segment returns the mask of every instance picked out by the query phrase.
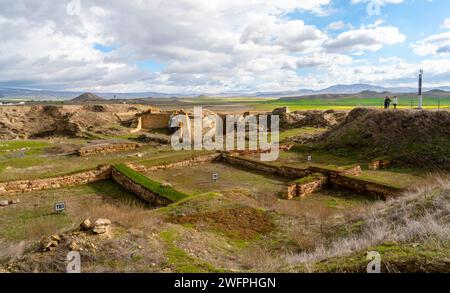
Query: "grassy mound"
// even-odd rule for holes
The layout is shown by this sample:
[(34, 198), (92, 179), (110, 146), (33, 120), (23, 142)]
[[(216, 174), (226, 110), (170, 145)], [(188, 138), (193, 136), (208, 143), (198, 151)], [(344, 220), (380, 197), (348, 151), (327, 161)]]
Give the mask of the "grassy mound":
[(160, 195), (158, 196), (164, 197), (174, 202), (176, 202), (185, 198), (189, 196), (188, 195), (176, 190), (170, 186), (164, 186), (160, 183), (152, 180), (144, 175), (130, 168), (123, 164), (118, 165), (114, 166), (116, 170), (134, 182), (144, 187), (155, 194)]
[(342, 272), (364, 272), (368, 263), (365, 254), (370, 251), (376, 251), (381, 255), (383, 272), (449, 272), (450, 260), (448, 256), (450, 244), (450, 189), (449, 178), (437, 176), (430, 181), (429, 186), (411, 192), (405, 196), (375, 205), (370, 213), (361, 219), (360, 231), (331, 243), (317, 247), (311, 252), (305, 252), (288, 256), (288, 262), (295, 265), (291, 271)]
[(345, 121), (337, 127), (324, 134), (318, 145), (328, 151), (341, 155), (356, 156), (366, 159), (373, 159), (388, 155), (401, 165), (422, 166), (430, 168), (450, 169), (450, 113), (446, 111), (382, 111), (358, 108), (350, 112)]

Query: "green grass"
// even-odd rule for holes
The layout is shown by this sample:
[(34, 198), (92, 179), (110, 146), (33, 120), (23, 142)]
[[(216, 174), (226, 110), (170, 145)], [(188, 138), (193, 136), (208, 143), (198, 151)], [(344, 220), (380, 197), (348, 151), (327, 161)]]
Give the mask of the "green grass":
[[(369, 107), (382, 108), (383, 104), (383, 99), (377, 98), (361, 98), (350, 97), (346, 98), (334, 98), (330, 99), (310, 98), (300, 98), (296, 100), (273, 100), (258, 102), (253, 105), (257, 110), (272, 110), (279, 107), (288, 106), (291, 111), (302, 110), (327, 110), (331, 109), (340, 110), (349, 110), (358, 107)], [(434, 109), (438, 108), (438, 104), (440, 101), (440, 107), (443, 108), (450, 107), (450, 98), (445, 98), (437, 99), (439, 98), (424, 97), (424, 107), (427, 108)], [(413, 107), (417, 107), (418, 102), (416, 97), (401, 97), (399, 103), (399, 108), (411, 108), (411, 102)]]
[(380, 253), (381, 259), (381, 266), (382, 272), (434, 273), (441, 273), (450, 272), (449, 268), (446, 261), (450, 252), (449, 246), (442, 245), (441, 247), (424, 247), (424, 245), (406, 243), (402, 244), (396, 243), (384, 243), (384, 244), (369, 248), (365, 250), (346, 256), (333, 258), (311, 264), (307, 270), (304, 266), (300, 266), (291, 271), (337, 272), (365, 273), (369, 262), (366, 257), (366, 252), (373, 251)]
[(49, 146), (50, 144), (46, 142), (41, 141), (19, 140), (15, 141), (0, 141), (0, 152), (9, 150), (7, 151), (18, 150), (24, 148), (32, 148), (30, 149), (37, 148), (44, 148)]
[(178, 247), (175, 243), (178, 237), (179, 237), (176, 231), (172, 230), (165, 230), (160, 233), (161, 239), (165, 242), (167, 246), (167, 250), (166, 254), (167, 258), (167, 264), (177, 273), (204, 273), (223, 272), (223, 270), (218, 269), (209, 263), (196, 258), (190, 256), (182, 249)]
[(295, 128), (280, 132), (279, 139), (280, 143), (286, 140), (287, 138), (300, 136), (311, 135), (317, 133), (321, 133), (326, 131), (328, 129), (324, 128), (302, 127), (304, 128)]
[(305, 184), (313, 182), (323, 177), (323, 175), (319, 173), (316, 173), (309, 176), (295, 180), (294, 183), (301, 184)]
[(180, 192), (169, 186), (164, 188), (161, 183), (154, 181), (142, 174), (130, 168), (123, 164), (119, 164), (114, 166), (116, 170), (134, 182), (144, 187), (150, 191), (160, 196), (168, 199), (174, 202), (176, 202), (185, 198), (189, 196), (184, 193)]

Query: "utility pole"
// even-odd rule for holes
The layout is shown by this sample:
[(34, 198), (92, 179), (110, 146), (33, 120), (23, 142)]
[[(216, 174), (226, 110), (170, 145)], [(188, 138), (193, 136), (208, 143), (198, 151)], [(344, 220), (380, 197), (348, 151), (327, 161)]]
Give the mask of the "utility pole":
[(419, 74), (419, 89), (418, 93), (419, 97), (419, 102), (418, 109), (422, 110), (423, 108), (423, 95), (422, 91), (423, 77), (423, 73), (424, 73), (422, 69), (420, 69)]

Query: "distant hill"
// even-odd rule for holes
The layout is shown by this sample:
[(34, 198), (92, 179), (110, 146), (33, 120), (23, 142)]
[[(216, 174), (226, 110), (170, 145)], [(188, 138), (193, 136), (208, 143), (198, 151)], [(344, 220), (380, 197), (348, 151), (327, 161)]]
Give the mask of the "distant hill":
[[(383, 98), (386, 96), (397, 96), (401, 98), (404, 97), (408, 97), (408, 98), (417, 96), (417, 92), (409, 92), (399, 93), (386, 91), (380, 92), (367, 90), (356, 93), (350, 94), (341, 94), (343, 93), (336, 94), (322, 93), (316, 93), (312, 95), (283, 97), (278, 100), (283, 101), (292, 101), (302, 99), (328, 99), (351, 98)], [(432, 90), (423, 92), (423, 96), (431, 98), (450, 98), (450, 91), (436, 90)]]
[[(119, 93), (109, 92), (96, 92), (92, 93), (107, 99), (116, 100), (139, 99), (178, 98), (189, 98), (196, 97), (200, 95), (226, 98), (227, 97), (276, 97), (281, 98), (288, 97), (305, 97), (312, 98), (316, 97), (325, 98), (347, 97), (350, 95), (356, 95), (356, 97), (365, 97), (373, 94), (377, 96), (390, 95), (406, 96), (417, 95), (417, 88), (409, 87), (383, 87), (375, 85), (365, 84), (341, 84), (318, 90), (306, 89), (300, 89), (288, 91), (247, 92), (236, 91), (217, 93), (194, 93), (190, 92), (176, 93), (142, 92), (123, 92)], [(36, 89), (16, 88), (0, 86), (0, 98), (7, 99), (31, 100), (40, 101), (45, 100), (49, 101), (62, 100), (70, 100), (74, 97), (83, 94), (83, 92), (42, 90)], [(449, 97), (450, 86), (442, 86), (434, 88), (424, 88), (424, 95), (431, 93), (434, 97)]]
[(71, 100), (73, 102), (89, 102), (100, 101), (104, 101), (105, 99), (94, 94), (90, 93), (85, 93)]

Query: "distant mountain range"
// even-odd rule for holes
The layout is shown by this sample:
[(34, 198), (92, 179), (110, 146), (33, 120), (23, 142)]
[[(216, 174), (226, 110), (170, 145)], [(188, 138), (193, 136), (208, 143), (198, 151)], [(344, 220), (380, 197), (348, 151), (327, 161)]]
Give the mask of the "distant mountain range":
[[(199, 96), (231, 97), (294, 97), (328, 95), (353, 94), (364, 94), (364, 96), (376, 94), (417, 94), (417, 88), (401, 87), (384, 87), (367, 84), (352, 84), (348, 85), (343, 84), (336, 85), (320, 90), (302, 89), (291, 91), (258, 92), (254, 93), (239, 93), (241, 92), (207, 94), (206, 93)], [(44, 100), (71, 100), (85, 93), (81, 92), (58, 91), (0, 87), (0, 99)], [(173, 98), (194, 97), (198, 95), (190, 93), (183, 94), (177, 93), (142, 92), (140, 93), (92, 93), (104, 99), (121, 99), (154, 98)], [(450, 90), (450, 86), (433, 88), (425, 88), (424, 91), (440, 91), (440, 94), (443, 95)]]

